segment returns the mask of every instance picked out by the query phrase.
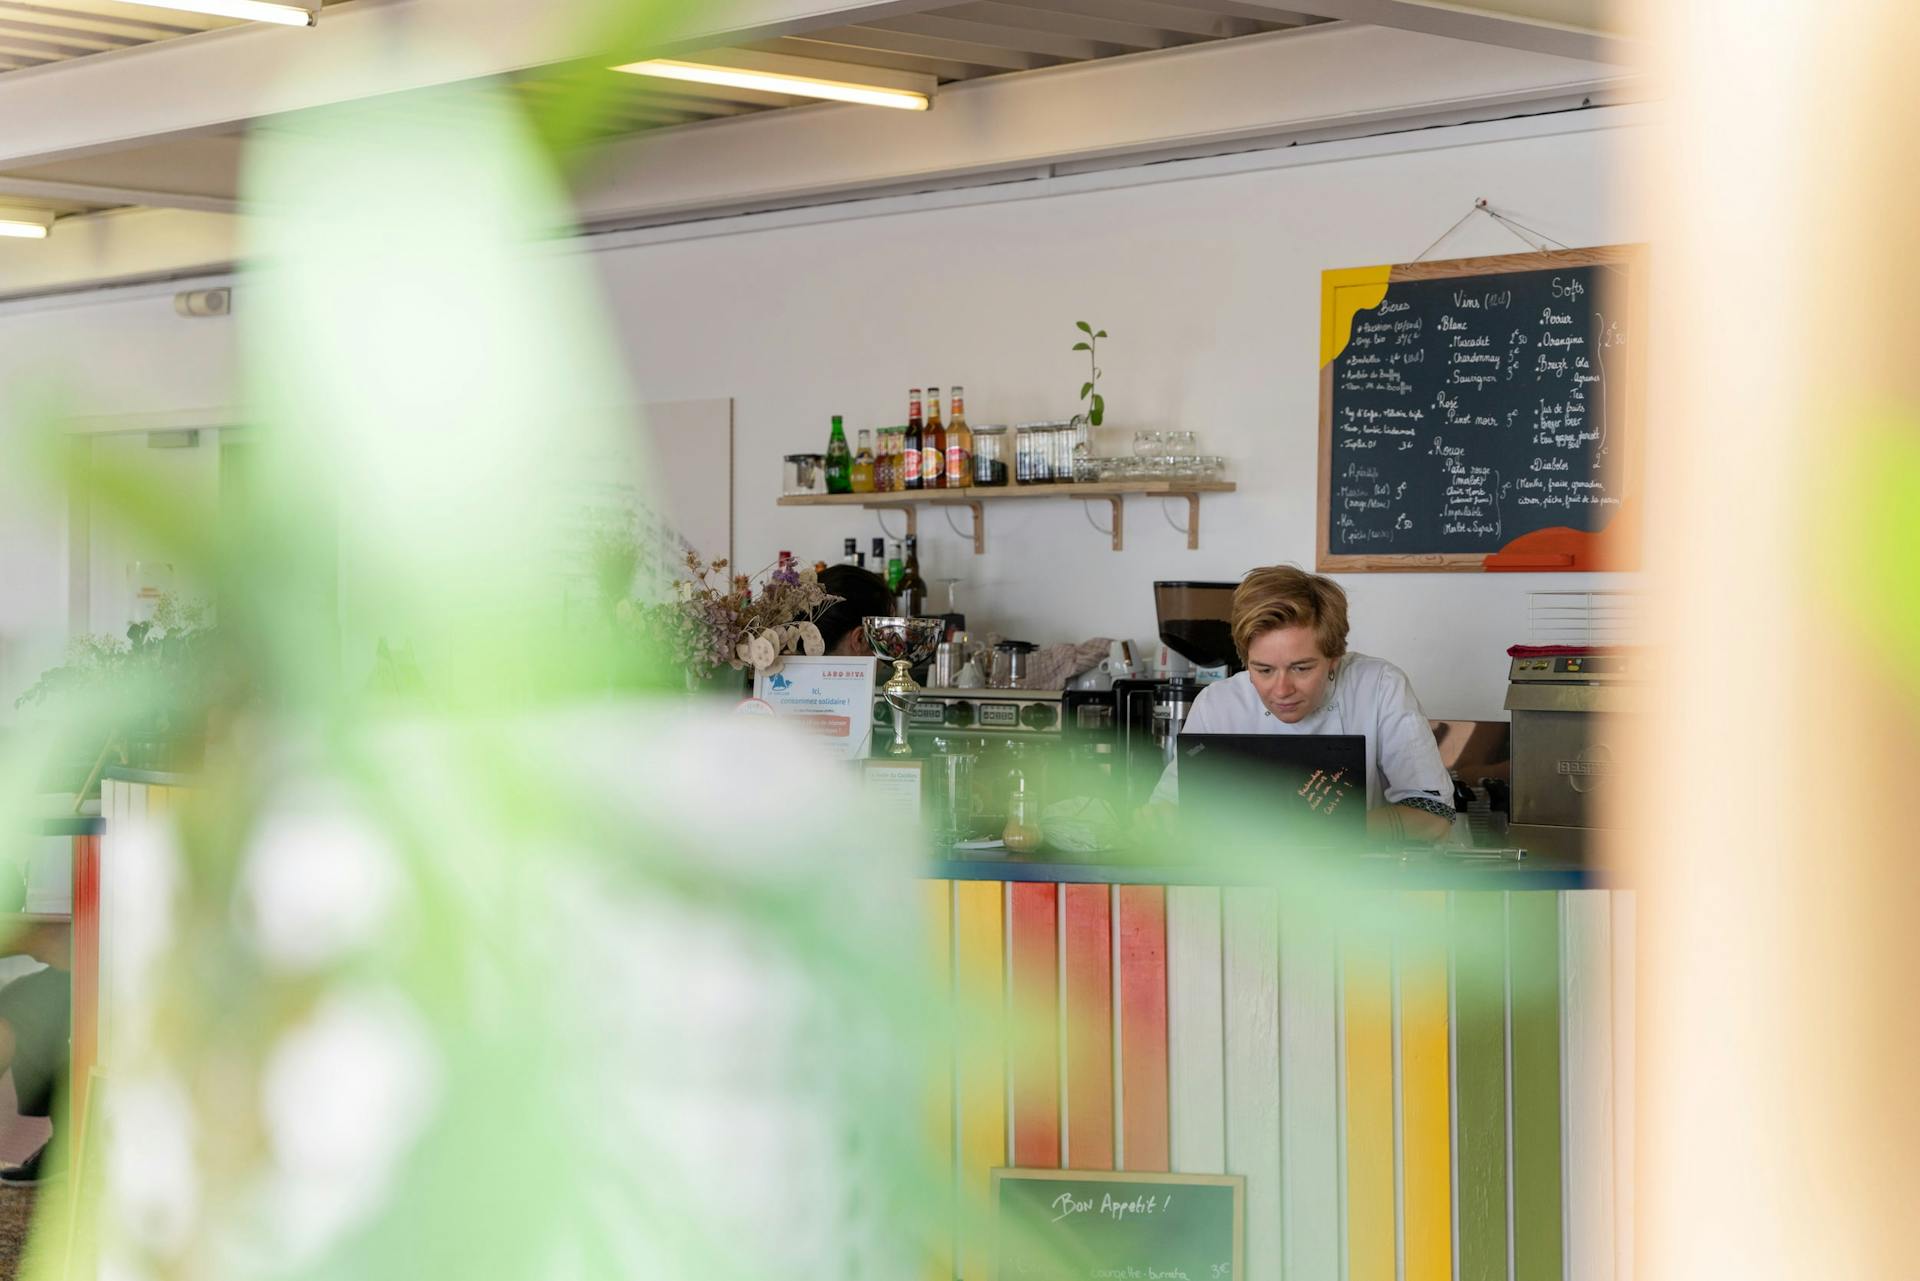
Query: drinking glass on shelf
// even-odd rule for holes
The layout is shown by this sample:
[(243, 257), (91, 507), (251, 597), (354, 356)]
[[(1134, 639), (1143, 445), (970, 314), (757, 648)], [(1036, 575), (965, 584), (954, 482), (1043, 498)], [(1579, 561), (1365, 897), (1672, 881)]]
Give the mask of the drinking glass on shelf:
[(1133, 454), (1135, 458), (1143, 460), (1149, 458), (1156, 452), (1155, 441), (1157, 433), (1146, 431), (1137, 431), (1133, 438)]

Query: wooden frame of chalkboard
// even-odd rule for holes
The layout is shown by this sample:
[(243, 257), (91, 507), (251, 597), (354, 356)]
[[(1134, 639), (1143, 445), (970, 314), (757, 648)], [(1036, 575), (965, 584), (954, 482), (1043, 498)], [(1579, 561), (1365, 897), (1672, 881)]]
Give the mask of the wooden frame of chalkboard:
[(1644, 245), (1615, 246), (1323, 271), (1316, 566), (1327, 572), (1573, 572), (1638, 569), (1642, 537)]
[[(1023, 1275), (1045, 1281), (1049, 1277), (1080, 1277), (1079, 1272), (1061, 1272), (1057, 1263), (1049, 1268), (1049, 1260), (1023, 1260), (1023, 1266), (1008, 1270), (1006, 1252), (1012, 1244), (1003, 1228), (1004, 1198), (1009, 1185), (1072, 1183), (1103, 1186), (1102, 1200), (1075, 1198), (1071, 1209), (1051, 1222), (1074, 1224), (1065, 1230), (1080, 1247), (1083, 1263), (1094, 1253), (1080, 1235), (1089, 1227), (1107, 1230), (1109, 1240), (1101, 1244), (1126, 1252), (1139, 1247), (1140, 1217), (1171, 1211), (1171, 1196), (1148, 1209), (1140, 1205), (1138, 1191), (1122, 1200), (1117, 1215), (1102, 1203), (1112, 1197), (1111, 1189), (1225, 1189), (1231, 1196), (1230, 1250), (1221, 1260), (1219, 1245), (1198, 1245), (1190, 1241), (1169, 1242), (1157, 1257), (1162, 1275), (1177, 1275), (1179, 1259), (1193, 1265), (1184, 1269), (1192, 1281), (1244, 1281), (1246, 1274), (1245, 1245), (1246, 1176), (1006, 1167), (991, 1170), (991, 1200), (995, 1229), (993, 1276), (1009, 1281)], [(1150, 1261), (1144, 1259), (1129, 1270), (1125, 1261), (1109, 1264), (1104, 1271), (1121, 1270), (1145, 1279)], [(1219, 1232), (1221, 1216), (1219, 1205), (1205, 1206), (1206, 1227)], [(1201, 1258), (1188, 1259), (1175, 1249), (1197, 1250)], [(1048, 1202), (1055, 1202), (1058, 1195), (1046, 1188)], [(1148, 1192), (1146, 1196), (1161, 1197), (1166, 1193)]]

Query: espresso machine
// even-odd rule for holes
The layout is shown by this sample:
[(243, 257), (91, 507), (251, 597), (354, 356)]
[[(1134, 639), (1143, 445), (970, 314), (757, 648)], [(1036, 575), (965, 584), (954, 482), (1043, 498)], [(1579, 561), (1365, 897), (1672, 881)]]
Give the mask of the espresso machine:
[[(1187, 675), (1170, 679), (1115, 680), (1112, 693), (1114, 773), (1117, 799), (1130, 810), (1146, 802), (1177, 747), (1179, 733), (1203, 684)], [(1231, 634), (1232, 598), (1238, 582), (1196, 581), (1162, 581), (1153, 583), (1160, 641), (1197, 668), (1225, 668), (1230, 674), (1242, 668)]]

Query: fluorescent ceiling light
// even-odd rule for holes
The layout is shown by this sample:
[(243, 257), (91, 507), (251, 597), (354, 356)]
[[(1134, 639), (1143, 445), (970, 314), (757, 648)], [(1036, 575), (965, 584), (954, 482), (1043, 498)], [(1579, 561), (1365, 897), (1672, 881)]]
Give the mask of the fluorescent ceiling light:
[(659, 59), (617, 66), (612, 70), (637, 75), (789, 95), (820, 98), (903, 110), (924, 111), (930, 108), (929, 92), (878, 85), (870, 79), (856, 81), (702, 62)]
[(305, 27), (315, 25), (318, 0), (314, 10), (297, 3), (275, 3), (270, 0), (129, 0), (135, 4), (244, 20)]
[(55, 215), (49, 211), (23, 208), (0, 208), (0, 237), (35, 239), (46, 239)]

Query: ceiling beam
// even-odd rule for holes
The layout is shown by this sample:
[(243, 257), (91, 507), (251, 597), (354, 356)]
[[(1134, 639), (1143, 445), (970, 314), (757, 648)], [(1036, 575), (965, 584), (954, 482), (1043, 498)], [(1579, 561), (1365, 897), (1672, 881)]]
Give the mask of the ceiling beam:
[(158, 139), (230, 128), (257, 117), (515, 73), (535, 67), (628, 61), (909, 15), (951, 0), (736, 0), (726, 5), (682, 5), (645, 47), (612, 53), (580, 21), (584, 3), (527, 3), (523, 0), (356, 0), (328, 7), (313, 29), (244, 25), (92, 56), (0, 77), (0, 170), (149, 143)]
[(1603, 26), (1600, 20), (1612, 7), (1603, 0), (1588, 0), (1575, 4), (1594, 20), (1589, 24), (1571, 24), (1541, 16), (1541, 11), (1565, 12), (1567, 4), (1544, 5), (1538, 0), (1476, 0), (1472, 3), (1455, 3), (1444, 0), (1283, 0), (1288, 10), (1302, 10), (1331, 19), (1388, 27), (1538, 53), (1596, 62), (1639, 63), (1647, 57), (1644, 42)]
[(937, 110), (925, 113), (889, 112), (830, 104), (801, 111), (756, 113), (699, 131), (664, 131), (607, 144), (582, 166), (575, 204), (582, 224), (604, 227), (848, 197), (919, 181), (944, 182), (1090, 161), (1119, 162), (1130, 156), (1247, 148), (1308, 132), (1419, 127), (1640, 92), (1642, 79), (1618, 67), (1544, 56), (1486, 44), (1457, 44), (1422, 34), (1359, 24), (1326, 23), (1287, 31), (1058, 67), (1034, 75), (987, 77), (942, 87)]

